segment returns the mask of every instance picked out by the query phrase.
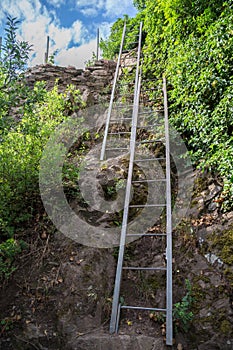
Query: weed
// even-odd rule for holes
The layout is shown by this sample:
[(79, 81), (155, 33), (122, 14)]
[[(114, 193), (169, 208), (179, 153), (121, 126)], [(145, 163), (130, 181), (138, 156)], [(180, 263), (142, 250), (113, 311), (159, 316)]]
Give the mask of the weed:
[(15, 240), (11, 238), (0, 244), (0, 280), (3, 276), (7, 278), (15, 271), (16, 268), (13, 265), (16, 255), (22, 251), (22, 249), (26, 248), (26, 246), (25, 242), (21, 241), (19, 242)]
[(185, 296), (182, 298), (181, 302), (174, 304), (173, 313), (173, 317), (175, 325), (175, 329), (176, 331), (179, 329), (185, 331), (183, 332), (187, 332), (190, 326), (190, 324), (193, 318), (193, 313), (194, 312), (190, 311), (193, 301), (192, 293), (192, 289), (190, 281), (186, 278), (185, 283), (187, 292)]
[(11, 328), (12, 330), (13, 325), (13, 321), (9, 318), (5, 318), (0, 321), (1, 330), (1, 334), (3, 334), (5, 332), (10, 330)]

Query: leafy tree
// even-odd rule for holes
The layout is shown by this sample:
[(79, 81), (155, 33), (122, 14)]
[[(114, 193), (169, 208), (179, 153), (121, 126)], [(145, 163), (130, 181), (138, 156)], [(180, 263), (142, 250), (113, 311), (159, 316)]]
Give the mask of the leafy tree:
[(136, 8), (141, 11), (142, 10), (146, 7), (146, 0), (133, 0), (133, 3)]
[(21, 41), (17, 40), (16, 32), (18, 28), (19, 21), (15, 18), (8, 16), (5, 30), (6, 34), (2, 48), (2, 52), (3, 56), (1, 60), (1, 68), (5, 75), (5, 85), (14, 80), (17, 79), (19, 73), (21, 73), (25, 68), (29, 57), (29, 53), (31, 49), (31, 45), (30, 45), (25, 41)]
[(22, 102), (27, 100), (31, 90), (25, 84), (23, 80), (23, 73), (27, 66), (27, 63), (31, 49), (31, 45), (24, 41), (19, 41), (16, 34), (18, 27), (19, 21), (15, 18), (8, 16), (5, 30), (6, 34), (3, 40), (2, 55), (0, 62), (0, 137), (2, 138), (13, 125), (15, 121), (13, 117), (13, 112), (20, 104), (19, 115), (22, 111), (23, 106)]

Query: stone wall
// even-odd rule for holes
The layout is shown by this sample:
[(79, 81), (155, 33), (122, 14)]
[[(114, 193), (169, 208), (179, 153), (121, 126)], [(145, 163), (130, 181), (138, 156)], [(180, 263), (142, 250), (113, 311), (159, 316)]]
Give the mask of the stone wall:
[(26, 75), (27, 82), (30, 87), (34, 86), (35, 82), (40, 81), (45, 81), (47, 89), (52, 89), (56, 80), (58, 81), (58, 88), (60, 92), (63, 92), (69, 84), (73, 84), (81, 91), (84, 100), (89, 105), (99, 103), (104, 100), (108, 100), (111, 92), (111, 84), (114, 77), (116, 66), (116, 62), (102, 59), (95, 62), (95, 64), (84, 69), (78, 69), (72, 66), (64, 67), (48, 64), (38, 65), (27, 70)]

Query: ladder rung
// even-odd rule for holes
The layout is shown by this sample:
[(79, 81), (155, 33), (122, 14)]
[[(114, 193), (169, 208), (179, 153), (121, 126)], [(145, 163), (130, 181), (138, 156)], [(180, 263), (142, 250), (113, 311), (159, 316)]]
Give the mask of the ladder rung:
[(134, 92), (129, 90), (127, 92), (123, 92), (120, 94), (121, 93), (117, 94), (117, 98), (126, 96), (131, 95), (133, 96), (134, 94)]
[(167, 270), (167, 268), (165, 267), (123, 267), (123, 270), (146, 270), (150, 271), (159, 270)]
[[(162, 98), (157, 97), (159, 98), (149, 99), (150, 100), (147, 99), (146, 103), (147, 102), (148, 103), (157, 101), (161, 99)], [(154, 110), (158, 112), (159, 112), (164, 110)], [(147, 98), (149, 97), (147, 96), (143, 96), (141, 97)]]
[(128, 148), (106, 148), (106, 151), (117, 150), (128, 150)]
[(158, 87), (156, 90), (156, 87), (142, 87), (141, 90), (143, 92), (147, 92), (149, 89), (150, 91), (153, 90), (155, 91), (155, 90), (159, 91)]
[(132, 118), (130, 118), (126, 117), (128, 118), (116, 119), (111, 119), (110, 122), (117, 122), (129, 120), (132, 120)]
[[(148, 104), (153, 102), (154, 104), (154, 108), (155, 106), (155, 105), (159, 103), (160, 104), (161, 99), (159, 98), (151, 100), (148, 100), (148, 96), (144, 95), (145, 96), (141, 96), (141, 102), (140, 102), (143, 106), (148, 107)], [(157, 109), (153, 111), (155, 112), (153, 113), (159, 113), (164, 111), (159, 109)]]
[(165, 183), (166, 179), (162, 178), (163, 179), (157, 179), (153, 180), (155, 179), (141, 180), (134, 180), (130, 183), (134, 183), (149, 182), (163, 182), (164, 181)]
[(133, 95), (129, 93), (120, 95), (116, 96), (120, 99), (124, 99), (123, 98), (128, 100), (129, 101), (130, 99), (130, 103), (133, 99)]
[(160, 79), (154, 77), (152, 78), (144, 79), (144, 83), (145, 81), (149, 82), (153, 82), (152, 81), (158, 82), (159, 80)]
[(162, 207), (167, 205), (165, 204), (147, 204), (143, 205), (130, 205), (129, 208), (137, 208), (152, 207)]
[[(124, 51), (128, 52), (130, 53), (130, 57), (129, 58), (136, 57), (137, 57), (137, 53), (136, 49), (134, 52), (133, 50), (135, 49), (137, 48), (136, 47), (132, 49), (127, 49), (128, 48), (124, 46), (122, 53), (124, 53)], [(127, 41), (126, 45), (129, 46), (133, 44), (138, 44), (138, 42), (132, 43), (134, 42), (130, 42), (128, 43)], [(127, 59), (129, 57), (124, 57), (121, 59), (125, 59), (123, 60)], [(131, 52), (130, 52), (131, 50), (133, 51)]]
[(133, 64), (122, 64), (121, 67), (123, 68), (132, 67), (136, 67), (136, 62)]
[(117, 94), (117, 98), (123, 97), (126, 96), (130, 96), (128, 95), (133, 96), (134, 96), (134, 91), (130, 91), (129, 87), (128, 90), (128, 91)]
[[(158, 92), (160, 91), (152, 88), (146, 88), (144, 89), (143, 89), (139, 92), (141, 92), (141, 96), (148, 97), (149, 97), (148, 94), (148, 93), (152, 91), (157, 91)], [(156, 97), (157, 99), (159, 98), (157, 97)], [(153, 97), (152, 95), (151, 97)], [(154, 97), (155, 99), (155, 96)]]
[[(147, 92), (151, 92), (150, 88), (144, 88), (146, 89), (142, 90), (142, 93), (146, 94)], [(155, 99), (158, 100), (162, 100), (162, 95), (160, 96), (156, 95), (159, 97), (154, 96)], [(160, 91), (158, 90), (157, 90), (158, 92)], [(155, 92), (155, 89), (154, 90)]]
[(165, 312), (167, 311), (167, 309), (161, 308), (152, 308), (148, 307), (134, 306), (123, 305), (119, 307), (122, 309), (132, 309), (150, 311)]
[(130, 42), (128, 43), (127, 41), (127, 45), (136, 44), (138, 44), (138, 41), (134, 41), (136, 42)]
[(160, 157), (158, 158), (153, 158), (141, 159), (137, 159), (134, 161), (140, 162), (153, 161), (157, 160), (155, 161), (160, 160), (166, 160), (166, 158), (164, 157)]
[(128, 109), (130, 108), (128, 107), (133, 108), (133, 104), (127, 104), (127, 106), (125, 104), (121, 103), (116, 104), (114, 105), (114, 109), (122, 109), (120, 108), (125, 109), (127, 107), (127, 109)]
[(164, 123), (157, 123), (157, 124), (142, 126), (137, 126), (137, 128), (146, 129), (147, 129), (159, 126), (164, 126)]
[(153, 139), (155, 140), (150, 140), (136, 141), (136, 144), (142, 144), (151, 143), (162, 142), (165, 140), (163, 139)]
[(108, 135), (116, 135), (127, 134), (131, 134), (131, 132), (110, 132), (112, 133), (108, 133)]
[(140, 112), (139, 115), (145, 114), (143, 115), (147, 114), (151, 114), (160, 113), (164, 112), (164, 109), (153, 109), (152, 111), (148, 111)]
[(167, 236), (167, 234), (165, 233), (145, 233), (141, 234), (140, 233), (136, 234), (127, 234), (127, 237), (138, 237), (136, 236), (140, 237), (149, 236), (149, 237), (154, 236)]
[[(154, 114), (153, 111), (149, 110), (151, 111), (147, 111), (139, 112), (138, 114), (139, 116), (144, 115), (153, 115)], [(155, 111), (155, 113), (156, 113), (156, 112)]]
[[(131, 52), (129, 51), (133, 49), (124, 49), (126, 50), (122, 50), (123, 55), (125, 53)], [(136, 52), (134, 52), (134, 55), (129, 56), (129, 59), (133, 57), (135, 57), (136, 59), (137, 55), (136, 57)], [(131, 43), (127, 44), (129, 43), (126, 44), (128, 45)], [(124, 56), (123, 59), (125, 59)]]
[(119, 82), (120, 87), (121, 86), (123, 86), (128, 85), (126, 86), (131, 85), (133, 86), (134, 84), (134, 82), (127, 82), (125, 83)]

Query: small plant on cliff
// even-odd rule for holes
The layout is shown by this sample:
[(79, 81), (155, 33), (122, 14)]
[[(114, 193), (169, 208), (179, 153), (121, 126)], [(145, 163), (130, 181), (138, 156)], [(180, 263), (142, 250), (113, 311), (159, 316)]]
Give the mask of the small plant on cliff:
[(174, 306), (173, 311), (173, 317), (175, 325), (175, 329), (176, 331), (179, 329), (185, 332), (187, 332), (190, 326), (190, 324), (193, 318), (193, 314), (192, 311), (190, 311), (193, 301), (192, 293), (192, 289), (190, 281), (187, 279), (185, 280), (186, 290), (187, 290), (186, 295), (182, 298), (181, 302), (177, 302)]
[(88, 67), (93, 66), (94, 65), (96, 60), (97, 60), (97, 57), (95, 53), (93, 52), (92, 51), (92, 56), (89, 60), (85, 61), (85, 66)]
[(55, 58), (58, 53), (59, 50), (55, 50), (49, 57), (48, 59), (48, 63), (52, 65), (56, 64), (55, 63)]

